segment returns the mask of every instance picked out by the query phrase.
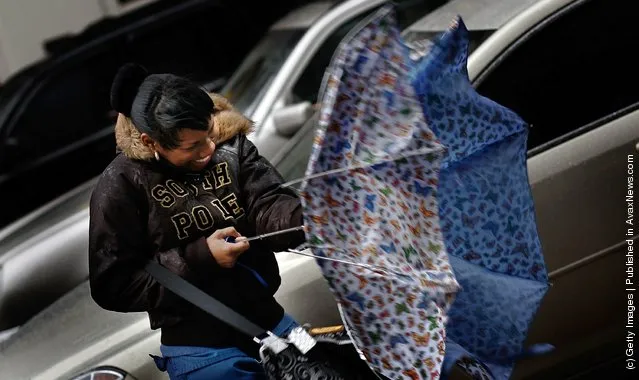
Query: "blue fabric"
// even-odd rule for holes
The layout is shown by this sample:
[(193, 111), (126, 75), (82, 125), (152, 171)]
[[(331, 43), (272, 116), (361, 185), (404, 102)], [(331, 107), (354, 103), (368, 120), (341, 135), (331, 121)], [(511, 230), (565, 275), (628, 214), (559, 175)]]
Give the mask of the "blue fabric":
[(471, 85), (467, 71), (468, 31), (459, 17), (451, 28), (433, 41), (432, 49), (416, 62), (412, 75), (413, 86), (421, 102), (426, 120), (438, 139), (448, 149), (442, 163), (438, 193), (439, 213), (445, 243), (455, 275), (462, 288), (450, 310), (447, 328), (447, 346), (456, 347), (446, 353), (449, 357), (463, 351), (480, 360), (490, 368), (496, 379), (508, 379), (515, 360), (528, 351), (523, 346), (531, 322), (548, 288), (548, 278), (536, 224), (533, 198), (528, 180), (526, 146), (528, 125), (514, 112), (477, 93)]
[[(240, 350), (234, 347), (224, 348), (197, 347), (185, 346), (174, 346), (160, 345), (162, 357), (151, 355), (160, 371), (167, 371), (171, 380), (185, 380), (236, 379), (249, 380), (266, 378), (260, 363)], [(286, 314), (272, 331), (277, 336), (286, 336), (298, 324), (290, 315)]]
[(254, 276), (261, 284), (262, 286), (267, 287), (268, 287), (268, 284), (258, 272), (250, 267), (240, 262), (237, 262), (237, 265), (251, 272)]
[(527, 279), (516, 278), (493, 272), (451, 255), (450, 260), (462, 288), (468, 290), (459, 293), (449, 313), (449, 322), (447, 326), (447, 348), (453, 343), (459, 344), (481, 360), (493, 373), (496, 379), (509, 379), (513, 360), (522, 357), (526, 333), (542, 298), (546, 291), (545, 284)]
[[(236, 264), (240, 267), (241, 267), (251, 272), (254, 276), (264, 287), (268, 287), (268, 284), (258, 272), (252, 268), (238, 261)], [(226, 242), (235, 243), (235, 238), (231, 236), (229, 236), (224, 239)]]

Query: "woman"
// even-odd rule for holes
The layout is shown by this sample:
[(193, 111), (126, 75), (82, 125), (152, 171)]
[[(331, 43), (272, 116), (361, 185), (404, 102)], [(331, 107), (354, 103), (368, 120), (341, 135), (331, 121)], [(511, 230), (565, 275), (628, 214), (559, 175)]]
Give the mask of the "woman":
[[(301, 244), (305, 238), (303, 232), (288, 234), (262, 242), (245, 243), (241, 237), (276, 231), (302, 225), (302, 211), (299, 199), (294, 192), (279, 186), (284, 180), (247, 138), (252, 123), (234, 110), (223, 97), (208, 94), (189, 80), (169, 74), (148, 75), (139, 65), (127, 64), (120, 69), (114, 80), (111, 96), (112, 105), (119, 114), (116, 126), (116, 140), (119, 153), (102, 174), (92, 195), (90, 206), (90, 238), (89, 253), (91, 294), (96, 303), (105, 309), (122, 312), (148, 311), (152, 329), (161, 329), (162, 358), (156, 358), (157, 365), (174, 379), (214, 379), (265, 378), (257, 359), (258, 347), (251, 339), (178, 297), (158, 284), (143, 268), (148, 259), (155, 260), (265, 329), (284, 335), (296, 325), (273, 297), (280, 284), (279, 270), (273, 252)], [(237, 238), (235, 243), (228, 243), (224, 239), (230, 236)]]

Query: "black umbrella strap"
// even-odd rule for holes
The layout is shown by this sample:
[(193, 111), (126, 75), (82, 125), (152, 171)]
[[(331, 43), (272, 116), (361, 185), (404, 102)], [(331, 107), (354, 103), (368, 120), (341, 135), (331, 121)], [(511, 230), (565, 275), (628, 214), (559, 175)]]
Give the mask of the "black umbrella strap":
[(162, 285), (174, 293), (218, 319), (226, 323), (241, 332), (252, 337), (260, 339), (266, 336), (267, 332), (241, 315), (230, 308), (164, 267), (154, 260), (150, 260), (144, 268), (149, 273)]

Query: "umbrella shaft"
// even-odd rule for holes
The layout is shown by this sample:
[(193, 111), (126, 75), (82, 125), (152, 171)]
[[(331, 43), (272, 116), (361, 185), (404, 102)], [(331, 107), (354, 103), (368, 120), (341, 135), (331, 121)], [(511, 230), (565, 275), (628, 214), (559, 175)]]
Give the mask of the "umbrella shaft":
[(295, 227), (278, 231), (259, 235), (243, 240), (243, 241), (248, 242), (265, 238), (282, 234), (303, 230), (305, 226), (298, 226), (300, 227)]

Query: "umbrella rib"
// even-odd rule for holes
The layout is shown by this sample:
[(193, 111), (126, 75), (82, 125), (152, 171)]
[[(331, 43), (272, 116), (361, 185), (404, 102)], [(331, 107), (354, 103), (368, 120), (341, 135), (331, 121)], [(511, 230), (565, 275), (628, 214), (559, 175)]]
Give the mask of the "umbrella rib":
[(357, 263), (345, 260), (326, 257), (324, 256), (320, 256), (293, 249), (288, 249), (286, 252), (292, 253), (300, 255), (314, 258), (324, 260), (337, 262), (349, 265), (361, 267), (369, 270), (377, 272), (381, 272), (385, 275), (389, 277), (398, 275), (404, 277), (408, 277), (408, 275), (391, 271), (382, 267), (371, 265), (369, 264)]
[(280, 185), (280, 187), (289, 187), (295, 184), (309, 180), (338, 173), (356, 170), (370, 167), (407, 158), (436, 152), (436, 150), (431, 148), (424, 148), (405, 154), (401, 156), (370, 163), (364, 163), (366, 164), (348, 166), (343, 168), (339, 168), (313, 174), (289, 181)]

